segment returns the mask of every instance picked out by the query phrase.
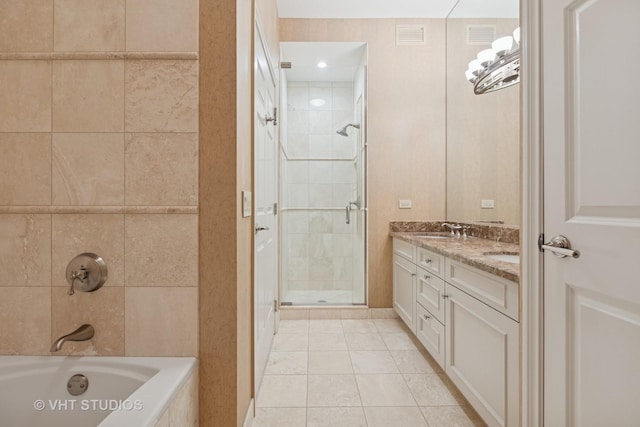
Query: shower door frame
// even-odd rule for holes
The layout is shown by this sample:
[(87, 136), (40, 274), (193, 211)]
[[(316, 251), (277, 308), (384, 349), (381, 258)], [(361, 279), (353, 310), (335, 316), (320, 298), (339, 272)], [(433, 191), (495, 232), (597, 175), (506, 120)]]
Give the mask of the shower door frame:
[[(356, 176), (356, 180), (360, 179), (362, 183), (362, 206), (360, 210), (363, 222), (362, 263), (362, 269), (358, 274), (362, 276), (363, 288), (361, 294), (362, 302), (354, 302), (354, 292), (355, 286), (352, 287), (352, 297), (350, 303), (335, 303), (321, 304), (304, 301), (299, 303), (283, 300), (284, 295), (283, 288), (284, 283), (282, 258), (286, 253), (282, 246), (286, 237), (282, 235), (285, 229), (284, 220), (284, 211), (289, 210), (284, 206), (280, 207), (279, 224), (279, 264), (278, 307), (307, 307), (320, 308), (325, 307), (329, 308), (338, 307), (346, 308), (353, 307), (368, 307), (369, 266), (368, 247), (368, 180), (368, 146), (367, 141), (368, 131), (367, 127), (368, 119), (368, 63), (368, 42), (361, 42), (365, 49), (364, 60), (361, 66), (363, 70), (363, 81), (362, 90), (358, 98), (362, 99), (360, 127), (357, 131), (361, 141), (361, 151), (362, 171), (361, 176)], [(286, 161), (288, 157), (284, 149), (284, 158), (278, 155), (278, 187), (281, 195), (284, 191), (283, 187), (284, 183), (282, 175), (283, 165), (282, 160)], [(279, 105), (283, 118), (288, 105), (282, 104), (283, 98), (282, 93), (279, 95)], [(279, 146), (282, 147), (282, 134), (286, 132), (287, 124), (280, 128), (278, 136)], [(284, 81), (280, 78), (280, 91), (287, 89)], [(357, 101), (354, 87), (354, 104), (353, 109), (355, 114)], [(356, 158), (358, 148), (356, 143), (354, 153)], [(354, 285), (356, 279), (352, 278)]]

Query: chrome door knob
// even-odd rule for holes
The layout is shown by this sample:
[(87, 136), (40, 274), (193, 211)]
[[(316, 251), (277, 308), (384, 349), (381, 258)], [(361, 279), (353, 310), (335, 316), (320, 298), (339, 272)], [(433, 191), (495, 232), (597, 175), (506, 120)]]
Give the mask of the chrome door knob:
[(261, 231), (271, 230), (270, 229), (269, 227), (264, 227), (257, 225), (255, 227), (255, 232), (256, 234)]
[(571, 245), (569, 240), (564, 236), (560, 235), (556, 236), (546, 243), (544, 243), (544, 237), (542, 234), (539, 239), (538, 245), (541, 252), (547, 250), (551, 252), (556, 256), (563, 258), (568, 257), (579, 258), (580, 254), (579, 251), (571, 249)]

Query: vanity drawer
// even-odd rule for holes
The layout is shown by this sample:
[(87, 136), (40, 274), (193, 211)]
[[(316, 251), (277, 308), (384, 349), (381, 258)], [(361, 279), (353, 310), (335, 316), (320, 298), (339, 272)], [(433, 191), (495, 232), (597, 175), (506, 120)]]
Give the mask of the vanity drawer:
[(417, 289), (416, 298), (418, 303), (420, 304), (437, 318), (440, 322), (444, 324), (445, 315), (444, 308), (445, 306), (443, 297), (445, 286), (444, 280), (440, 278), (420, 267), (417, 267)]
[(416, 336), (425, 348), (443, 369), (445, 368), (445, 327), (428, 311), (418, 303), (416, 303)]
[(445, 281), (497, 310), (515, 320), (519, 322), (519, 286), (518, 284), (475, 268), (447, 258), (446, 263), (446, 272)]
[(409, 260), (414, 263), (416, 262), (416, 247), (412, 244), (402, 240), (394, 238), (393, 241), (393, 253), (401, 256)]
[(444, 256), (428, 250), (421, 247), (416, 247), (416, 259), (415, 263), (420, 267), (433, 274), (441, 278), (444, 278), (445, 258)]

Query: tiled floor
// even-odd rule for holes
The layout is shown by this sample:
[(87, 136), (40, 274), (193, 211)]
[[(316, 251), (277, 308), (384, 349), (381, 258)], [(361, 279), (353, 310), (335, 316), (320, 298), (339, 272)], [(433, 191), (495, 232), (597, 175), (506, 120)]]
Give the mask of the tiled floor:
[(255, 427), (475, 427), (485, 425), (471, 409), (465, 406), (466, 402), (450, 384), (439, 367), (426, 353), (399, 319), (375, 319), (371, 320), (285, 320), (280, 322), (280, 331), (275, 337), (265, 376), (256, 403)]

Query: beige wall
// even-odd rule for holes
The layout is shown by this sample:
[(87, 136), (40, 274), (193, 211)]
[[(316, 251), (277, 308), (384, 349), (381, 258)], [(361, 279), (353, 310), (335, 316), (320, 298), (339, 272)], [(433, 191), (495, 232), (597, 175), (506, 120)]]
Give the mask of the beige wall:
[[(86, 322), (94, 325), (97, 334), (90, 342), (67, 343), (59, 354), (185, 356), (197, 355), (198, 214), (197, 172), (198, 156), (198, 6), (196, 0), (153, 1), (43, 0), (28, 2), (13, 0), (0, 3), (0, 116), (0, 325), (0, 354), (48, 354), (51, 341)], [(93, 293), (66, 294), (68, 286), (64, 277), (67, 262), (81, 252), (95, 252), (105, 258), (110, 276), (104, 287)]]
[[(440, 19), (362, 20), (337, 20), (280, 19), (281, 41), (359, 41), (368, 43), (368, 205), (369, 209), (368, 236), (368, 302), (370, 307), (392, 307), (391, 240), (388, 235), (389, 222), (395, 220), (425, 220), (444, 219), (445, 212), (445, 21)], [(426, 24), (426, 44), (415, 46), (395, 46), (396, 24)], [(398, 210), (398, 199), (412, 199), (414, 208), (408, 210)]]
[[(518, 25), (518, 19), (448, 19), (447, 24), (447, 168), (447, 219), (453, 221), (502, 220), (507, 224), (520, 225), (520, 86), (517, 85), (487, 94), (475, 95), (471, 84), (467, 82), (464, 73), (470, 60), (475, 59), (478, 52), (491, 46), (468, 44), (466, 40), (467, 25), (496, 25), (496, 37), (509, 36)], [(495, 201), (495, 209), (481, 209), (481, 202), (484, 198)]]

